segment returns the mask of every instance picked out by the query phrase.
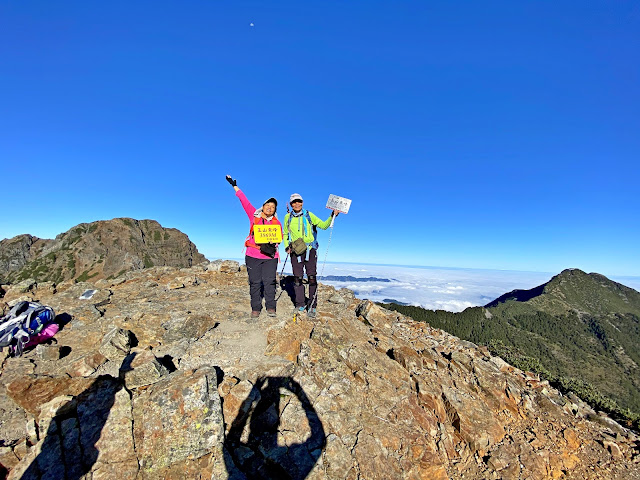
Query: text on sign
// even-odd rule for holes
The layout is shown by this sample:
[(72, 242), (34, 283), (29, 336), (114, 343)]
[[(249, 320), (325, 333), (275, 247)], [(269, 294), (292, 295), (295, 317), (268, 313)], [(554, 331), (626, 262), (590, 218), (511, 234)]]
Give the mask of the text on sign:
[(280, 225), (254, 225), (253, 229), (254, 233), (255, 243), (280, 243), (282, 240), (282, 233)]

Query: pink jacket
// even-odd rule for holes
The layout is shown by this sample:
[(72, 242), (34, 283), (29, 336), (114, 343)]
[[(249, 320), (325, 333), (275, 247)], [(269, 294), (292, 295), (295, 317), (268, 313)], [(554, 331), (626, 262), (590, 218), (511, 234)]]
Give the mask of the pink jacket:
[[(241, 190), (237, 190), (236, 195), (240, 200), (240, 201), (250, 221), (250, 228), (253, 228), (256, 209), (249, 201), (245, 195)], [(261, 253), (259, 248), (246, 244), (250, 239), (250, 234), (245, 241), (246, 249), (246, 255), (250, 257), (261, 259), (270, 259), (270, 257)], [(270, 221), (264, 220), (264, 224), (276, 224), (282, 227), (278, 219), (274, 216)], [(275, 258), (279, 258), (279, 251), (276, 250)]]

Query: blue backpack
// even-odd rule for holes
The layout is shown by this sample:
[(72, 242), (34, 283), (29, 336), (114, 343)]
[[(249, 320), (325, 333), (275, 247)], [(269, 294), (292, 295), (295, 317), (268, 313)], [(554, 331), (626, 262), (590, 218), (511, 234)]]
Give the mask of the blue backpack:
[(52, 322), (55, 317), (55, 313), (51, 307), (42, 305), (36, 302), (21, 301), (11, 308), (8, 314), (0, 319), (0, 352), (5, 347), (10, 348), (10, 354), (14, 356), (20, 356), (23, 352), (25, 344), (29, 341), (32, 336), (37, 334), (48, 324)]

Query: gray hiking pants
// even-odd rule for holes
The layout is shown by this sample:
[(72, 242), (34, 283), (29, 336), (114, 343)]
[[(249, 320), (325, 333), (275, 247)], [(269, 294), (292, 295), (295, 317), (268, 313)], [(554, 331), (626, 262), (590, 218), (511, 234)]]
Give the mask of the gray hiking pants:
[(293, 274), (297, 279), (294, 285), (296, 309), (306, 306), (305, 295), (305, 288), (302, 282), (305, 269), (309, 280), (309, 301), (313, 303), (308, 308), (317, 308), (317, 298), (315, 298), (317, 289), (317, 282), (316, 278), (317, 272), (317, 250), (313, 248), (306, 252), (304, 256), (297, 256), (291, 252), (291, 259)]
[(258, 259), (253, 257), (245, 256), (245, 263), (247, 267), (250, 289), (251, 305), (252, 311), (262, 311), (262, 298), (264, 295), (265, 303), (266, 310), (276, 310), (275, 294), (276, 290), (276, 275), (278, 262), (278, 258), (268, 259)]

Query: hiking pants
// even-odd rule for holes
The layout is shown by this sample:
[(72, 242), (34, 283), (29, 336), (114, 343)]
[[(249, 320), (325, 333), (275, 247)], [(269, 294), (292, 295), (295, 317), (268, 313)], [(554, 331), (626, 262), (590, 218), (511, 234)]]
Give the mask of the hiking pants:
[(268, 259), (259, 259), (245, 255), (245, 263), (247, 267), (250, 289), (251, 305), (252, 311), (260, 312), (262, 308), (262, 296), (264, 296), (266, 309), (271, 310), (276, 308), (275, 294), (276, 290), (276, 275), (278, 262), (278, 258)]
[(309, 283), (309, 301), (314, 303), (308, 308), (317, 308), (317, 297), (316, 299), (317, 284), (315, 278), (317, 274), (317, 250), (313, 248), (306, 252), (301, 256), (296, 256), (292, 251), (291, 259), (293, 274), (300, 282), (296, 281), (294, 287), (296, 308), (298, 308), (306, 306), (305, 297), (305, 288), (301, 281), (304, 275), (305, 270), (308, 277), (313, 275), (314, 281)]

